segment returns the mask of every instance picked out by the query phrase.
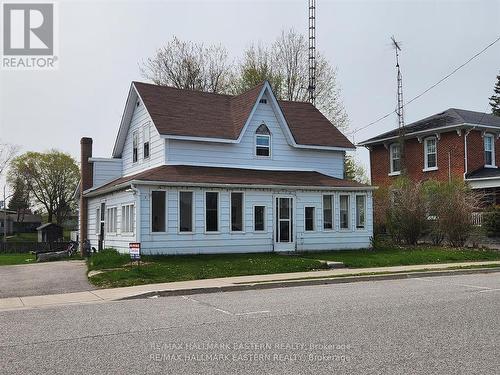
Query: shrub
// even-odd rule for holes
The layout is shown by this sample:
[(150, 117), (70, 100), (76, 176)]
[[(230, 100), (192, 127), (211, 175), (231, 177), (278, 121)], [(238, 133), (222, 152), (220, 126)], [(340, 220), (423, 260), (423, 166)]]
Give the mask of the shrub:
[(482, 229), (483, 228), (487, 236), (496, 237), (500, 236), (500, 206), (493, 206), (483, 213)]
[(415, 183), (405, 178), (400, 178), (389, 192), (390, 198), (390, 202), (387, 209), (387, 219), (386, 223), (388, 232), (396, 242), (404, 242), (410, 245), (415, 245), (422, 235), (426, 228), (427, 222), (426, 206), (421, 183)]
[(435, 237), (444, 236), (453, 247), (462, 247), (469, 238), (474, 229), (472, 221), (472, 213), (480, 209), (483, 194), (471, 190), (463, 181), (456, 180), (448, 182), (427, 181), (425, 187), (425, 194), (429, 215), (435, 222), (435, 228), (432, 230)]

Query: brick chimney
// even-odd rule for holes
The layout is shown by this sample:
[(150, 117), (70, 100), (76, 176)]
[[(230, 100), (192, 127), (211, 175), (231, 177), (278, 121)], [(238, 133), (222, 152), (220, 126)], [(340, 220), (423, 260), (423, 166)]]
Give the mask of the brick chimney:
[(83, 137), (80, 142), (81, 146), (81, 169), (80, 198), (80, 209), (79, 213), (80, 217), (80, 248), (83, 256), (84, 254), (83, 242), (88, 238), (88, 198), (83, 198), (83, 192), (93, 186), (93, 163), (89, 162), (89, 158), (92, 157), (92, 138)]

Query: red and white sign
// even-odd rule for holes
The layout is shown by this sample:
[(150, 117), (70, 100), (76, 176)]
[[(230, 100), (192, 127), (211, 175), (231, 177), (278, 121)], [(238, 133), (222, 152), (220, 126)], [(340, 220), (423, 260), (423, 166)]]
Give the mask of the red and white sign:
[(131, 259), (135, 259), (136, 260), (140, 259), (140, 252), (141, 244), (139, 243), (129, 243), (129, 250)]

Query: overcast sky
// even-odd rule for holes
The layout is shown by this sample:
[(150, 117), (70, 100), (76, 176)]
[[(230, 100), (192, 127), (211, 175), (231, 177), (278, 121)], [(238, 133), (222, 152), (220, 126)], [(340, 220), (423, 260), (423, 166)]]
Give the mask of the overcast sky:
[[(182, 39), (208, 43), (222, 43), (228, 50), (232, 58), (237, 59), (251, 42), (272, 42), (282, 29), (294, 28), (307, 34), (307, 0), (292, 1), (59, 1), (60, 64), (58, 71), (0, 71), (0, 139), (20, 145), (23, 151), (56, 148), (70, 153), (77, 159), (79, 152), (79, 140), (83, 135), (94, 138), (94, 156), (110, 157), (131, 80), (143, 80), (137, 63), (154, 54), (156, 49), (175, 35)], [(396, 77), (393, 52), (390, 46), (390, 36), (394, 34), (403, 46), (401, 61), (403, 72), (405, 98), (411, 98), (451, 71), (500, 35), (500, 0), (468, 1), (337, 1), (317, 0), (317, 46), (338, 69), (338, 79), (352, 128), (360, 128), (396, 107)], [(492, 93), (496, 75), (500, 69), (500, 41), (476, 60), (406, 109), (406, 123), (411, 122), (451, 107), (490, 112), (487, 99)], [(354, 141), (358, 142), (396, 126), (396, 117), (392, 117), (356, 134)], [(364, 150), (357, 152), (360, 159), (368, 166), (368, 153)]]

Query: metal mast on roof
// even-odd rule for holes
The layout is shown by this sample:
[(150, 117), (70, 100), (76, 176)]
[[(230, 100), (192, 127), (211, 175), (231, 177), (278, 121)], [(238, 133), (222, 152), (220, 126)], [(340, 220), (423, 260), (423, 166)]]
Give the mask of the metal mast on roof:
[(402, 172), (404, 173), (405, 169), (404, 134), (405, 136), (404, 111), (403, 91), (402, 80), (402, 75), (399, 62), (399, 52), (401, 51), (400, 42), (396, 41), (394, 36), (392, 36), (391, 39), (393, 47), (395, 51), (396, 62), (397, 76), (397, 107), (396, 112), (398, 119), (398, 125), (400, 150), (400, 167)]
[(402, 76), (399, 61), (399, 53), (401, 50), (400, 43), (395, 40), (394, 36), (392, 36), (391, 39), (395, 52), (396, 59), (397, 77), (397, 108), (396, 113), (398, 117), (398, 126), (400, 130), (404, 127), (403, 99)]
[(316, 0), (309, 0), (309, 57), (309, 84), (308, 88), (309, 96), (309, 102), (315, 106), (315, 99), (316, 77), (316, 43), (315, 38), (316, 20), (315, 18)]

